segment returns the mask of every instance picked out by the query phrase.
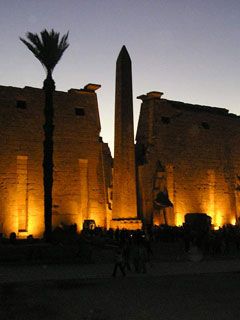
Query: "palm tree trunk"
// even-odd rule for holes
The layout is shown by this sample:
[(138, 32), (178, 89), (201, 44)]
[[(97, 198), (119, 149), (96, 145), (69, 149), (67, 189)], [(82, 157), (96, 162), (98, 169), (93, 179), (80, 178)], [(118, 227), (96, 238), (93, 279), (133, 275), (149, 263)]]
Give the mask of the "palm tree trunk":
[(55, 88), (55, 84), (52, 78), (51, 72), (48, 72), (47, 77), (44, 82), (44, 87), (43, 87), (45, 94), (45, 105), (44, 110), (45, 122), (43, 126), (44, 131), (43, 154), (44, 152), (43, 163), (44, 201), (44, 210), (45, 232), (45, 239), (47, 242), (51, 242), (52, 224), (52, 197), (53, 175), (53, 135), (54, 129), (53, 120), (54, 116), (53, 99), (53, 95)]

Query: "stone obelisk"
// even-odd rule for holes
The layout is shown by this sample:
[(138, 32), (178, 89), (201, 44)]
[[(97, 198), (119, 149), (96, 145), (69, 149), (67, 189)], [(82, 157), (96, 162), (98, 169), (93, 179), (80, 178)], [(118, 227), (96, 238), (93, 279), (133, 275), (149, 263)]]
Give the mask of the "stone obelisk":
[(137, 206), (136, 183), (135, 160), (134, 134), (133, 115), (132, 77), (131, 60), (129, 55), (125, 46), (123, 46), (118, 57), (116, 64), (115, 115), (115, 129), (114, 152), (113, 181), (113, 212), (112, 214), (113, 220), (129, 219), (137, 219)]

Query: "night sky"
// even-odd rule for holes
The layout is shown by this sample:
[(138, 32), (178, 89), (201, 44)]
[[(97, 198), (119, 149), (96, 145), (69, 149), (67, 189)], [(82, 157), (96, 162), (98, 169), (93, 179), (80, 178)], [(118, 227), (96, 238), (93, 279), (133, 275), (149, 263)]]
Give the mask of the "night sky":
[(62, 34), (68, 32), (70, 45), (53, 73), (57, 90), (66, 91), (70, 88), (81, 88), (88, 83), (98, 83), (103, 86), (98, 92), (103, 140), (113, 146), (114, 103), (115, 87), (115, 63), (122, 45), (126, 45), (132, 60), (135, 122), (136, 126), (141, 101), (135, 99), (136, 96), (155, 90), (164, 92), (164, 98), (198, 104), (227, 108), (233, 113), (240, 114), (240, 0), (232, 0), (101, 0), (0, 0), (0, 40), (1, 44), (0, 57), (0, 84), (21, 87), (28, 86), (41, 87), (46, 74), (41, 65), (33, 55), (19, 40), (19, 36), (23, 37), (27, 31), (38, 32), (45, 28), (49, 29), (53, 28)]

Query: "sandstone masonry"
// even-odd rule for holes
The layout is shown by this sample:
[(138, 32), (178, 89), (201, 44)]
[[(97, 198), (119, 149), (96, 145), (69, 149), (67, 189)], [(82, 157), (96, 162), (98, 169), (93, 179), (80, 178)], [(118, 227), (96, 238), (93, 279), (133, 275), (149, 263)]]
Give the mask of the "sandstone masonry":
[[(94, 219), (97, 225), (106, 226), (110, 218), (108, 205), (108, 188), (111, 178), (111, 155), (107, 144), (103, 143), (100, 135), (100, 124), (97, 100), (95, 90), (100, 87), (89, 83), (83, 90), (71, 89), (67, 92), (55, 92), (54, 97), (55, 116), (54, 121), (54, 174), (53, 197), (53, 226), (55, 227), (62, 223), (67, 224), (77, 223), (78, 229), (82, 229), (82, 224), (85, 219)], [(0, 224), (0, 231), (7, 235), (11, 232), (31, 234), (41, 236), (44, 230), (43, 211), (43, 172), (42, 168), (43, 152), (43, 118), (44, 96), (43, 90), (29, 87), (19, 88), (0, 86)]]
[[(142, 219), (143, 223), (158, 224), (164, 223), (164, 214), (153, 205), (159, 192), (166, 192), (173, 206), (166, 209), (166, 218), (169, 225), (182, 225), (186, 213), (206, 213), (212, 217), (212, 223), (217, 227), (227, 223), (234, 223), (239, 220), (240, 212), (240, 118), (225, 109), (190, 104), (162, 99), (162, 93), (153, 91), (139, 97), (142, 101), (136, 139), (136, 173), (138, 218)], [(55, 116), (54, 121), (54, 174), (53, 197), (53, 227), (63, 224), (77, 224), (78, 230), (82, 229), (84, 219), (92, 219), (101, 227), (119, 226), (126, 228), (135, 228), (136, 221), (129, 215), (120, 214), (121, 221), (112, 218), (113, 193), (112, 186), (112, 157), (107, 144), (103, 142), (100, 136), (100, 123), (96, 91), (100, 85), (89, 84), (82, 89), (71, 89), (67, 92), (55, 92), (54, 97)], [(42, 236), (44, 231), (43, 196), (43, 172), (42, 168), (43, 152), (43, 119), (44, 95), (43, 90), (29, 87), (21, 88), (0, 86), (0, 232), (7, 236), (14, 231), (20, 236), (31, 234), (35, 236)]]
[(169, 197), (174, 207), (167, 209), (168, 222), (172, 225), (181, 225), (184, 221), (184, 214), (189, 213), (206, 213), (212, 217), (212, 223), (216, 226), (220, 226), (226, 223), (235, 223), (240, 214), (240, 118), (230, 113), (225, 109), (196, 105), (161, 99), (162, 93), (158, 92), (149, 92), (148, 94), (138, 97), (142, 102), (137, 132), (138, 176), (139, 198), (139, 210), (142, 217), (147, 223), (163, 223), (162, 215), (154, 209), (153, 203), (157, 193), (163, 186), (167, 189)]

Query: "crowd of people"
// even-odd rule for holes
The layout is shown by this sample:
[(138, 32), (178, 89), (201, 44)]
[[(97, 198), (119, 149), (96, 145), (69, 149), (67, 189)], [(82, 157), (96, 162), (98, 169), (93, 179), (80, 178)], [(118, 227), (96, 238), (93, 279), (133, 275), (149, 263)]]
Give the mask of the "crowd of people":
[(192, 229), (185, 225), (180, 227), (174, 227), (165, 225), (148, 227), (143, 230), (138, 230), (132, 231), (124, 229), (117, 229), (115, 230), (111, 229), (107, 230), (103, 228), (98, 227), (93, 230), (83, 230), (81, 234), (85, 234), (89, 238), (104, 238), (106, 241), (120, 243), (126, 241), (131, 242), (140, 240), (148, 243), (152, 243), (162, 241), (169, 242), (182, 241), (184, 244), (185, 250), (188, 251), (190, 246), (193, 244), (199, 247), (205, 252), (213, 254), (218, 253), (227, 253), (232, 249), (240, 250), (240, 227), (236, 225), (232, 225), (225, 225), (216, 230), (210, 228), (204, 231), (200, 230)]
[(209, 228), (208, 230), (192, 229), (185, 225), (181, 227), (174, 227), (163, 225), (161, 226), (155, 226), (147, 228), (144, 230), (131, 231), (126, 229), (106, 230), (102, 228), (96, 228), (93, 230), (86, 230), (82, 232), (88, 239), (93, 239), (100, 238), (105, 239), (104, 243), (115, 248), (115, 262), (112, 276), (113, 274), (114, 278), (119, 271), (124, 277), (127, 272), (147, 273), (147, 268), (153, 255), (152, 244), (159, 242), (176, 242), (181, 243), (185, 252), (191, 254), (195, 249), (203, 255), (209, 255), (226, 254), (240, 251), (240, 230), (239, 226), (231, 225), (226, 225), (216, 230)]
[(147, 264), (150, 263), (150, 259), (153, 254), (150, 240), (145, 233), (139, 232), (132, 233), (128, 234), (126, 231), (124, 238), (120, 236), (119, 240), (119, 244), (116, 248), (115, 253), (115, 262), (114, 269), (112, 274), (115, 278), (118, 268), (122, 272), (123, 277), (126, 275), (126, 271), (130, 272), (143, 273), (147, 273)]
[[(185, 252), (188, 255), (198, 253), (202, 256), (231, 255), (240, 255), (240, 225), (226, 225), (216, 230), (209, 228), (205, 229), (199, 228), (193, 228), (186, 224), (180, 227), (163, 225), (159, 226), (148, 226), (141, 230), (113, 229), (106, 229), (99, 227), (92, 229), (85, 228), (79, 233), (76, 225), (66, 226), (59, 226), (53, 231), (52, 238), (52, 243), (57, 245), (66, 246), (71, 245), (77, 247), (77, 256), (80, 262), (94, 262), (94, 254), (97, 252), (103, 252), (107, 248), (107, 260), (112, 255), (114, 262), (114, 266), (112, 275), (115, 276), (120, 272), (124, 276), (127, 272), (146, 273), (154, 257), (156, 257), (155, 250), (157, 248), (159, 256), (162, 256), (162, 248), (173, 248), (180, 251), (175, 253), (179, 255)], [(12, 245), (18, 244), (16, 234), (12, 233), (9, 239), (4, 238), (0, 238), (0, 243), (3, 245), (8, 243)], [(31, 235), (23, 242), (31, 245), (40, 244), (40, 239), (34, 239)], [(99, 250), (95, 250), (97, 246), (104, 249), (103, 251)], [(163, 242), (167, 242), (167, 245), (162, 245)], [(167, 249), (164, 254), (168, 254)]]

